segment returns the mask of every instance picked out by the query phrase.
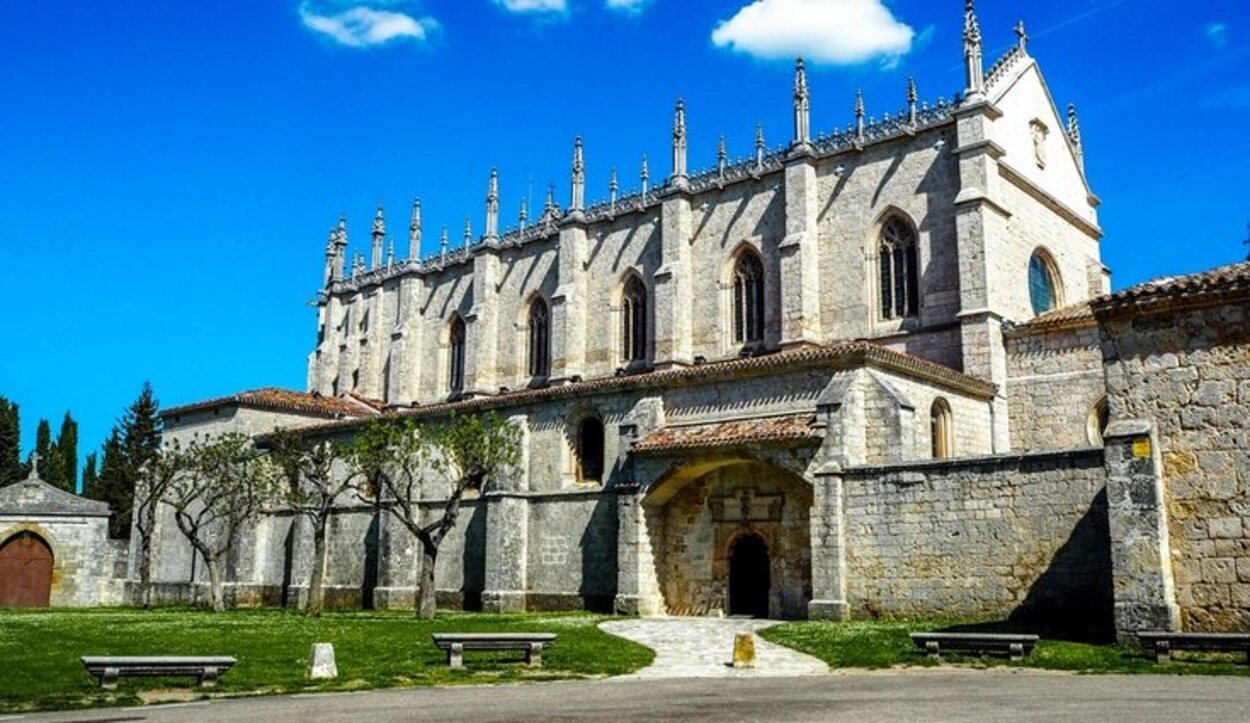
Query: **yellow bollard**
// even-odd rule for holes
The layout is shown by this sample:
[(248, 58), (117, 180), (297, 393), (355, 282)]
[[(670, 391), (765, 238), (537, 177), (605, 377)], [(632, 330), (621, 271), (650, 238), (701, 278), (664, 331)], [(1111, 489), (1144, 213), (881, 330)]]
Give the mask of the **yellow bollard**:
[(753, 633), (748, 632), (736, 633), (734, 646), (733, 659), (733, 667), (738, 668), (755, 668), (756, 658)]

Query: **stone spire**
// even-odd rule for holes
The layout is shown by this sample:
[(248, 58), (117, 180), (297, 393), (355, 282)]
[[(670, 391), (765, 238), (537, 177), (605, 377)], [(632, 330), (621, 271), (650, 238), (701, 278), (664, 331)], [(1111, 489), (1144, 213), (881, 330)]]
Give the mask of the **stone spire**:
[(865, 105), (862, 90), (857, 89), (855, 101), (856, 136), (857, 141), (862, 143), (865, 135)]
[(444, 224), (441, 231), (440, 246), (440, 261), (445, 264), (448, 248), (448, 233), (447, 226)]
[(394, 265), (394, 243), (393, 239), (388, 239), (387, 251), (386, 255), (385, 266), (390, 267)]
[(721, 135), (718, 140), (717, 157), (717, 170), (719, 178), (724, 179), (726, 174), (727, 164), (728, 160), (726, 142), (725, 136)]
[(383, 207), (380, 204), (377, 208), (373, 222), (372, 231), (372, 239), (370, 261), (370, 269), (378, 269), (382, 262), (383, 244), (386, 233)]
[(1027, 53), (1027, 44), (1029, 39), (1023, 19), (1018, 19), (1018, 20), (1014, 28), (1015, 33), (1017, 36), (1017, 48), (1023, 53)]
[(352, 276), (355, 277), (362, 275), (366, 270), (363, 252), (357, 251), (354, 259)]
[(1067, 119), (1066, 132), (1068, 137), (1071, 142), (1077, 158), (1078, 163), (1084, 171), (1083, 158), (1083, 148), (1077, 111), (1074, 103), (1069, 103), (1067, 110)]
[(415, 198), (413, 203), (409, 229), (409, 240), (408, 261), (417, 260), (420, 255), (420, 249), (422, 232), (421, 209), (421, 203), (419, 198)]
[(485, 239), (490, 240), (498, 240), (499, 199), (498, 169), (492, 167), (488, 188), (488, 194), (486, 200), (486, 228)]
[(647, 156), (644, 154), (641, 160), (640, 178), (641, 184), (641, 192), (644, 197), (647, 194), (649, 189), (649, 168)]
[(340, 214), (339, 221), (330, 234), (329, 244), (334, 250), (334, 259), (332, 271), (332, 280), (339, 280), (343, 279), (345, 271), (348, 241), (345, 216)]
[(675, 184), (682, 184), (687, 178), (687, 140), (686, 117), (684, 100), (679, 98), (676, 103), (672, 137), (672, 179)]
[(471, 219), (466, 216), (463, 239), (463, 247), (466, 251), (471, 246), (472, 238)]
[(973, 0), (966, 0), (963, 33), (964, 60), (966, 81), (965, 96), (966, 101), (982, 100), (984, 94), (984, 76), (982, 52), (982, 37), (975, 11)]
[(570, 208), (571, 212), (579, 212), (584, 209), (585, 199), (585, 170), (582, 139), (579, 135), (575, 139), (572, 163), (572, 182)]
[(520, 205), (518, 216), (518, 222), (520, 230), (524, 231), (527, 224), (528, 215), (527, 200), (523, 197), (520, 203)]
[(909, 77), (908, 80), (906, 97), (908, 109), (908, 123), (912, 126), (917, 125), (917, 104), (918, 96), (916, 83), (914, 77)]
[(609, 185), (610, 204), (612, 212), (615, 212), (619, 189), (619, 184), (616, 167), (614, 165), (611, 169)]
[(802, 57), (796, 59), (793, 99), (794, 127), (794, 137), (792, 143), (792, 147), (804, 146), (810, 144), (810, 100), (804, 61)]
[(765, 141), (764, 132), (762, 124), (757, 124), (755, 135), (755, 140), (754, 144), (755, 152), (755, 167), (758, 172), (763, 170), (765, 150)]
[(546, 195), (541, 221), (544, 223), (553, 223), (558, 217), (559, 210), (555, 200), (554, 191), (554, 184), (549, 184)]

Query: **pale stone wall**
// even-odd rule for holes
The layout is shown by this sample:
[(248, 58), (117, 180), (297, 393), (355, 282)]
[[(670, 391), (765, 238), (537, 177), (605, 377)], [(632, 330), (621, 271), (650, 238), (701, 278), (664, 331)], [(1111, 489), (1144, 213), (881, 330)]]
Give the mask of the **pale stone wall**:
[(852, 617), (1007, 616), (1043, 625), (1065, 623), (1110, 632), (1112, 611), (1111, 573), (1101, 450), (1090, 450), (848, 469), (844, 472), (847, 599)]
[(1083, 328), (1013, 334), (1007, 337), (1007, 390), (1012, 450), (1035, 450), (1097, 446), (1098, 440), (1089, 434), (1091, 418), (1096, 416), (1095, 406), (1105, 397), (1105, 384), (1097, 327), (1092, 324)]
[(27, 531), (39, 536), (52, 550), (53, 566), (50, 605), (54, 607), (77, 607), (121, 604), (123, 597), (126, 568), (126, 555), (123, 542), (110, 540), (108, 536), (108, 516), (0, 515), (0, 545), (16, 534)]
[(1189, 630), (1244, 630), (1250, 623), (1250, 520), (1245, 503), (1250, 496), (1250, 313), (1243, 299), (1207, 308), (1170, 310), (1150, 315), (1119, 315), (1101, 320), (1103, 352), (1112, 420), (1154, 420), (1161, 454), (1176, 602), (1180, 608), (1182, 625)]

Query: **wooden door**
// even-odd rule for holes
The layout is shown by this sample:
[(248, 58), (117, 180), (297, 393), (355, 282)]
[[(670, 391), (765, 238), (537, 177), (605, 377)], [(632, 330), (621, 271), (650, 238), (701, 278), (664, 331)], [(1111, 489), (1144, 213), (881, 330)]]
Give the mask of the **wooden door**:
[(49, 605), (53, 565), (52, 552), (46, 543), (35, 534), (28, 532), (23, 532), (11, 538), (0, 547), (0, 607), (45, 607)]

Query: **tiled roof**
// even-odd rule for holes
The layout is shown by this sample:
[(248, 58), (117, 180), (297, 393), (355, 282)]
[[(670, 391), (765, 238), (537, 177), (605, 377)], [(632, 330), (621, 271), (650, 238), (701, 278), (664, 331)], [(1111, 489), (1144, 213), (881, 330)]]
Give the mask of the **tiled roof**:
[(1199, 301), (1216, 301), (1250, 292), (1250, 260), (1183, 276), (1161, 277), (1097, 299), (1091, 303), (1096, 313), (1110, 312), (1136, 307), (1148, 307), (1161, 303), (1183, 303)]
[(664, 427), (634, 445), (634, 451), (640, 453), (693, 449), (704, 449), (751, 444), (814, 441), (819, 440), (819, 432), (811, 427), (814, 417), (810, 413), (777, 417)]
[(329, 397), (314, 393), (301, 392), (272, 387), (246, 391), (231, 395), (166, 409), (161, 412), (162, 418), (225, 406), (242, 406), (267, 410), (336, 418), (372, 416), (379, 413), (379, 409), (362, 397)]
[(1012, 329), (1023, 332), (1048, 331), (1080, 327), (1093, 326), (1096, 322), (1088, 300), (1057, 308), (1043, 313), (1025, 322), (1017, 324)]
[[(852, 341), (797, 347), (770, 354), (725, 360), (629, 375), (604, 377), (543, 388), (520, 390), (456, 401), (435, 403), (407, 408), (389, 407), (387, 413), (405, 416), (435, 416), (453, 412), (466, 412), (632, 389), (661, 388), (760, 376), (804, 369), (841, 369), (869, 365), (918, 378), (977, 397), (988, 399), (994, 395), (996, 387), (993, 383), (930, 361), (865, 341)], [(323, 431), (352, 425), (351, 420), (319, 426), (315, 429)]]

